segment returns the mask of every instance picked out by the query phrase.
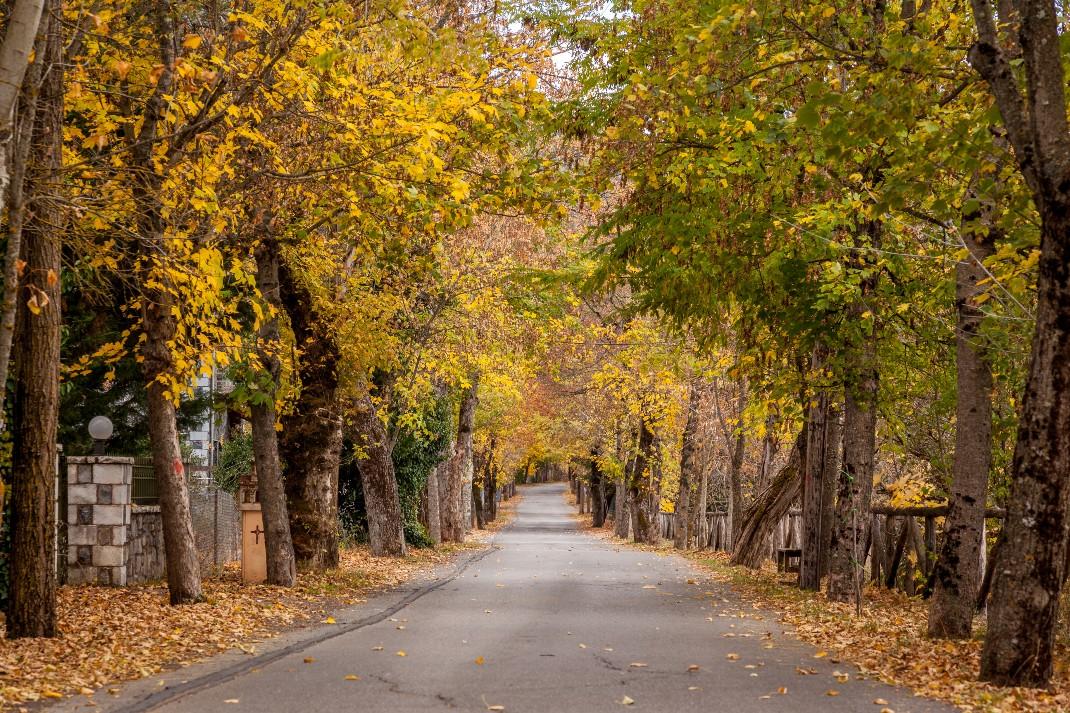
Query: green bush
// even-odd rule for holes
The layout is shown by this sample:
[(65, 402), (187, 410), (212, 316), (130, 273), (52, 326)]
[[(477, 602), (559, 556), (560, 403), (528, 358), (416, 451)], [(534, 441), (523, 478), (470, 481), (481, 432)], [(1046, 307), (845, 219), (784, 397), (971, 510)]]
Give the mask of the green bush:
[(252, 471), (254, 462), (252, 435), (247, 433), (242, 433), (223, 442), (220, 452), (218, 464), (212, 469), (212, 479), (218, 487), (232, 494), (237, 492), (240, 480)]

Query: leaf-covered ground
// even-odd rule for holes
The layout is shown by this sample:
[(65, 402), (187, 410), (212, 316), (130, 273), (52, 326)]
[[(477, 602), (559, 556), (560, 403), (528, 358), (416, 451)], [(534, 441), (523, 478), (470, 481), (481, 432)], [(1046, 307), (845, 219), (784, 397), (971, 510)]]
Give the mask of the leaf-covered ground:
[(819, 655), (857, 666), (863, 674), (888, 683), (905, 686), (922, 695), (952, 703), (971, 713), (1008, 713), (1070, 711), (1070, 652), (1064, 643), (1058, 646), (1055, 677), (1051, 691), (996, 687), (976, 681), (985, 620), (979, 617), (975, 625), (975, 638), (961, 643), (929, 639), (926, 634), (927, 601), (900, 592), (874, 588), (866, 589), (861, 615), (857, 615), (853, 604), (830, 603), (822, 593), (805, 592), (794, 586), (791, 575), (778, 574), (769, 562), (760, 572), (729, 565), (727, 553), (699, 552), (679, 553), (667, 543), (654, 549), (614, 538), (609, 530), (590, 528), (590, 516), (582, 516), (588, 532), (618, 543), (666, 554), (683, 554), (713, 580), (733, 586), (745, 608), (779, 613), (780, 621), (793, 628), (798, 638), (819, 648)]
[(1049, 691), (1015, 688), (999, 688), (977, 681), (984, 623), (980, 617), (975, 626), (975, 637), (963, 643), (929, 639), (926, 634), (927, 602), (900, 592), (871, 587), (866, 590), (861, 615), (855, 613), (854, 605), (829, 602), (822, 593), (804, 592), (793, 585), (788, 576), (778, 574), (771, 568), (755, 571), (729, 566), (727, 554), (688, 553), (706, 571), (716, 580), (731, 584), (748, 605), (779, 612), (781, 620), (793, 628), (798, 638), (819, 647), (830, 656), (858, 666), (862, 672), (886, 682), (907, 686), (919, 694), (956, 704), (964, 711), (1008, 713), (1070, 711), (1070, 652), (1060, 644), (1053, 688)]
[(492, 532), (508, 522), (516, 502), (515, 497), (488, 530), (473, 534), (468, 545), (415, 550), (405, 559), (372, 557), (365, 546), (343, 549), (340, 568), (323, 573), (300, 575), (298, 585), (288, 590), (264, 585), (242, 586), (237, 566), (229, 567), (220, 578), (204, 580), (206, 603), (171, 608), (164, 585), (148, 585), (114, 588), (91, 586), (61, 587), (58, 598), (60, 636), (53, 639), (0, 640), (0, 710), (26, 703), (93, 691), (106, 686), (155, 674), (164, 669), (186, 665), (236, 647), (253, 654), (259, 641), (295, 627), (325, 622), (331, 610), (362, 602), (370, 592), (393, 586), (447, 561), (457, 550), (479, 548)]

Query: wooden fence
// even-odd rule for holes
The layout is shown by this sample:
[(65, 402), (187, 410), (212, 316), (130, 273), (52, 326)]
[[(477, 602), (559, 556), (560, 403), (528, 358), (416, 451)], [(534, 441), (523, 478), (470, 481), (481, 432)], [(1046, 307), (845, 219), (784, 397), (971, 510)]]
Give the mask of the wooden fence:
[[(864, 546), (864, 563), (869, 580), (884, 587), (900, 589), (910, 594), (926, 594), (931, 590), (933, 570), (939, 545), (937, 519), (946, 516), (947, 505), (900, 507), (879, 505), (871, 508), (870, 523), (866, 530)], [(779, 522), (769, 539), (767, 558), (774, 561), (778, 552), (800, 550), (802, 538), (802, 510), (792, 509)], [(702, 548), (731, 552), (728, 513), (724, 511), (711, 511), (706, 514), (706, 531), (708, 535)], [(673, 513), (659, 513), (659, 524), (662, 538), (672, 539), (675, 533), (675, 521)], [(980, 566), (985, 575), (981, 594), (986, 592), (991, 576), (991, 558), (982, 550)], [(990, 507), (986, 512), (986, 518), (1003, 519), (1005, 510)]]

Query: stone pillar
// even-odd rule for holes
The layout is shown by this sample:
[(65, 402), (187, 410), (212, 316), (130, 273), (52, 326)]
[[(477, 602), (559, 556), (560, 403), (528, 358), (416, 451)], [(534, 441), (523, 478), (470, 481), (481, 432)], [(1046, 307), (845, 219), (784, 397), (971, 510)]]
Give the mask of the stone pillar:
[(133, 459), (126, 457), (102, 456), (71, 456), (67, 458), (68, 476), (68, 582), (72, 584), (93, 583), (121, 586), (127, 585), (127, 551), (128, 531), (131, 521), (131, 495)]

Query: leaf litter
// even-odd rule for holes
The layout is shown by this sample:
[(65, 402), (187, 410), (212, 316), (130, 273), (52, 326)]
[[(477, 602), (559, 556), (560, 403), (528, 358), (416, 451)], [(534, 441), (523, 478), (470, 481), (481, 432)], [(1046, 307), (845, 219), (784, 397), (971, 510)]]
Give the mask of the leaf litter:
[(27, 703), (92, 692), (114, 682), (140, 679), (174, 667), (182, 667), (234, 648), (254, 656), (256, 641), (301, 626), (336, 622), (326, 611), (359, 603), (372, 591), (396, 585), (447, 560), (462, 547), (455, 546), (436, 550), (416, 550), (406, 559), (372, 557), (365, 546), (343, 550), (339, 568), (327, 572), (302, 574), (294, 588), (284, 589), (264, 585), (242, 586), (238, 569), (231, 564), (219, 578), (204, 579), (205, 602), (177, 607), (168, 604), (166, 587), (157, 583), (116, 588), (87, 585), (60, 587), (58, 594), (59, 637), (6, 640), (0, 627), (0, 710)]

